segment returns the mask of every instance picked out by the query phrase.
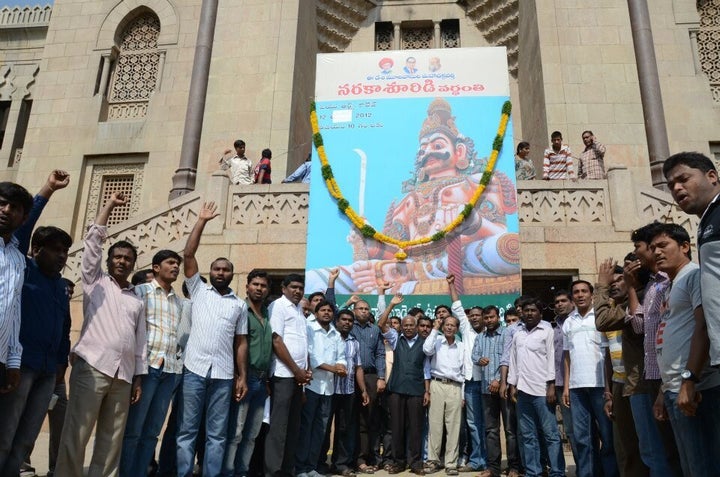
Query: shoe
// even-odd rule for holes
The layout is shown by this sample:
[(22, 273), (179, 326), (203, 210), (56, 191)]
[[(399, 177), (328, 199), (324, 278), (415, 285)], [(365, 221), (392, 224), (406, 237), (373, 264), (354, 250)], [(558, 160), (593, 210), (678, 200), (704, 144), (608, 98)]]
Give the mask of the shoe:
[(27, 463), (23, 463), (21, 466), (19, 476), (22, 477), (36, 477), (36, 470), (31, 465)]
[(417, 467), (410, 470), (411, 473), (422, 476), (426, 475), (429, 472), (426, 472), (423, 468), (419, 467)]
[(458, 469), (456, 468), (446, 468), (445, 471), (446, 475), (451, 476), (455, 476), (459, 475)]
[(395, 464), (391, 464), (389, 469), (387, 469), (388, 474), (398, 474), (404, 471), (405, 470), (402, 466)]
[[(479, 474), (475, 477), (492, 477), (492, 472), (488, 469), (483, 469), (485, 470), (481, 470)], [(517, 475), (516, 473), (516, 477), (520, 477)]]
[(464, 473), (467, 472), (474, 472), (480, 470), (475, 468), (468, 464), (466, 464), (457, 468), (458, 472)]
[[(373, 466), (365, 464), (361, 464), (358, 468), (358, 472), (365, 474), (374, 474), (375, 470)], [(388, 470), (386, 465), (386, 470)], [(389, 465), (392, 466), (392, 464)]]
[(424, 466), (424, 470), (426, 474), (430, 474), (435, 473), (441, 470), (443, 468), (442, 467), (438, 462), (434, 461), (427, 461)]

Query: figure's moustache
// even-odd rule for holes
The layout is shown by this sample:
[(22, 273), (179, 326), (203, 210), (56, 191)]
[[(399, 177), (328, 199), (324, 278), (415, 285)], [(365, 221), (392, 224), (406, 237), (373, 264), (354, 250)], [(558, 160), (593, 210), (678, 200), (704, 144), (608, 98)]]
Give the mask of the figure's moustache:
[(416, 161), (416, 165), (420, 167), (424, 166), (428, 160), (435, 158), (444, 162), (449, 160), (452, 155), (448, 152), (441, 153), (437, 152), (430, 152), (423, 156), (418, 158)]

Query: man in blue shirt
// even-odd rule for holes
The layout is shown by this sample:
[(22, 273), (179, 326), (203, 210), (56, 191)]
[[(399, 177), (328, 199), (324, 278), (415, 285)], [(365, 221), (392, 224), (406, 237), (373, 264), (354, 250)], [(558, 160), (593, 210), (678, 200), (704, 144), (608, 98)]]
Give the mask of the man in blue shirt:
[[(66, 232), (56, 227), (40, 227), (32, 237), (32, 258), (26, 258), (25, 278), (22, 290), (20, 342), (23, 348), (20, 383), (17, 389), (7, 394), (0, 394), (0, 407), (3, 411), (0, 420), (0, 475), (18, 475), (23, 461), (32, 448), (42, 426), (56, 382), (56, 376), (62, 377), (67, 366), (69, 350), (70, 315), (65, 282), (60, 273), (66, 263), (72, 239)], [(47, 181), (33, 201), (33, 207), (26, 222), (15, 232), (19, 251), (26, 256), (31, 246), (30, 235), (35, 225), (53, 192), (68, 186), (69, 176), (65, 171), (55, 170), (50, 175)]]

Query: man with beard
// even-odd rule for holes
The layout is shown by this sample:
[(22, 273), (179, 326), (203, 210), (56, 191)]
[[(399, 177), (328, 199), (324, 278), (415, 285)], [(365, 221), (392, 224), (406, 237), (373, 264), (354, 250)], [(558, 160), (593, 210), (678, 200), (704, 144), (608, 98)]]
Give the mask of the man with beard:
[(598, 271), (598, 278), (593, 295), (593, 305), (595, 312), (595, 323), (598, 331), (605, 332), (609, 343), (608, 356), (613, 370), (612, 377), (607, 377), (612, 383), (611, 393), (604, 395), (606, 413), (612, 419), (614, 444), (621, 476), (641, 477), (650, 475), (648, 467), (642, 461), (638, 445), (638, 438), (634, 424), (630, 402), (630, 397), (637, 389), (641, 390), (646, 386), (642, 379), (643, 351), (643, 335), (635, 333), (630, 323), (626, 321), (626, 312), (628, 292), (623, 276), (623, 267), (619, 266), (610, 258), (602, 262)]
[(66, 263), (72, 239), (66, 232), (56, 227), (39, 227), (30, 238), (35, 225), (53, 192), (66, 187), (69, 182), (69, 175), (64, 171), (54, 170), (33, 201), (33, 206), (27, 220), (14, 234), (20, 252), (24, 255), (30, 254), (32, 258), (25, 257), (25, 279), (22, 287), (20, 341), (22, 348), (22, 359), (19, 387), (13, 391), (0, 394), (0, 407), (3, 411), (0, 420), (0, 475), (18, 475), (25, 458), (29, 454), (40, 431), (57, 379), (64, 379), (70, 345), (70, 315), (65, 282), (60, 274)]
[(247, 391), (246, 373), (247, 367), (247, 305), (229, 287), (233, 277), (233, 265), (227, 258), (221, 257), (214, 260), (210, 267), (210, 284), (205, 284), (201, 281), (196, 254), (202, 233), (207, 222), (218, 216), (216, 203), (204, 203), (184, 249), (184, 273), (187, 287), (192, 297), (192, 324), (185, 352), (182, 409), (177, 439), (178, 476), (188, 477), (192, 474), (196, 442), (201, 420), (205, 411), (206, 436), (205, 451), (203, 462), (203, 475), (216, 476), (220, 474), (226, 447), (228, 417), (231, 398), (241, 402)]
[(425, 475), (421, 455), (421, 440), (416, 437), (422, 434), (423, 411), (430, 401), (429, 383), (430, 377), (425, 371), (425, 357), (423, 346), (425, 339), (418, 335), (416, 318), (408, 316), (402, 319), (402, 335), (388, 325), (388, 317), (393, 308), (402, 302), (402, 295), (396, 294), (378, 321), (378, 326), (382, 331), (384, 336), (389, 342), (395, 353), (394, 371), (388, 384), (393, 454), (394, 462), (387, 471), (391, 474), (397, 474), (409, 467), (412, 472), (418, 475)]
[(247, 377), (248, 393), (241, 402), (232, 402), (228, 430), (228, 440), (223, 467), (223, 477), (232, 477), (237, 474), (248, 475), (250, 463), (254, 449), (256, 439), (260, 431), (262, 423), (272, 356), (272, 330), (269, 323), (269, 315), (265, 301), (269, 292), (269, 280), (266, 272), (254, 269), (247, 275), (246, 291), (248, 310), (248, 368)]
[(289, 477), (295, 475), (294, 468), (296, 449), (300, 438), (300, 420), (303, 398), (303, 386), (308, 384), (312, 378), (312, 372), (309, 368), (308, 353), (307, 323), (300, 304), (304, 289), (304, 278), (296, 274), (290, 274), (282, 281), (282, 296), (272, 303), (269, 310), (273, 341), (273, 352), (271, 389), (272, 393), (270, 425), (265, 444), (265, 476), (270, 477)]
[(135, 287), (136, 294), (144, 301), (147, 336), (147, 344), (148, 374), (141, 377), (143, 399), (130, 407), (123, 443), (120, 465), (120, 477), (142, 476), (154, 455), (158, 437), (162, 429), (172, 397), (180, 381), (183, 363), (179, 356), (177, 333), (182, 307), (182, 301), (172, 288), (172, 284), (177, 279), (182, 258), (173, 250), (161, 250), (154, 255), (152, 262), (154, 279), (149, 283)]
[(71, 353), (70, 393), (55, 472), (58, 476), (82, 477), (86, 445), (95, 426), (95, 443), (89, 475), (112, 475), (117, 472), (129, 405), (139, 402), (141, 393), (140, 376), (147, 373), (146, 330), (143, 301), (134, 293), (134, 288), (128, 279), (136, 263), (137, 249), (127, 241), (118, 241), (109, 248), (107, 260), (108, 274), (102, 272), (102, 243), (107, 237), (107, 221), (113, 209), (126, 204), (128, 199), (121, 193), (114, 193), (102, 208), (86, 235), (81, 270), (84, 319), (80, 337)]

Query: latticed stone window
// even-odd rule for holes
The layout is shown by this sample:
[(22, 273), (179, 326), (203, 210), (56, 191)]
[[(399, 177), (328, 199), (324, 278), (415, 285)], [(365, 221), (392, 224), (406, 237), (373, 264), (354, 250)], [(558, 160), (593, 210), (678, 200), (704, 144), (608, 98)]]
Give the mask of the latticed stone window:
[(700, 26), (697, 36), (698, 56), (702, 70), (707, 76), (709, 80), (713, 99), (716, 103), (720, 103), (720, 0), (699, 0), (697, 4), (700, 18)]
[(376, 42), (375, 51), (382, 51), (389, 50), (393, 49), (394, 33), (393, 26), (391, 22), (378, 22), (375, 24)]
[(158, 39), (160, 32), (160, 23), (158, 17), (152, 12), (145, 12), (130, 22), (125, 28), (120, 36), (119, 54), (116, 61), (108, 95), (108, 120), (131, 120), (146, 117), (148, 104), (151, 94), (156, 88), (157, 84), (161, 53), (158, 50)]
[(456, 48), (460, 47), (460, 35), (459, 20), (445, 20), (441, 22), (441, 41), (440, 43), (442, 48)]
[(434, 43), (433, 39), (434, 35), (434, 29), (431, 25), (427, 27), (414, 27), (402, 28), (401, 49), (429, 49), (434, 47)]
[[(92, 170), (87, 202), (88, 206), (85, 215), (84, 225), (86, 226), (94, 220), (98, 212), (114, 193), (121, 192), (127, 197), (127, 204), (113, 209), (108, 221), (108, 225), (114, 225), (134, 217), (139, 211), (140, 201), (144, 175), (143, 163), (129, 164), (116, 163), (114, 164), (95, 164), (91, 166)], [(137, 157), (126, 157), (132, 160)]]

